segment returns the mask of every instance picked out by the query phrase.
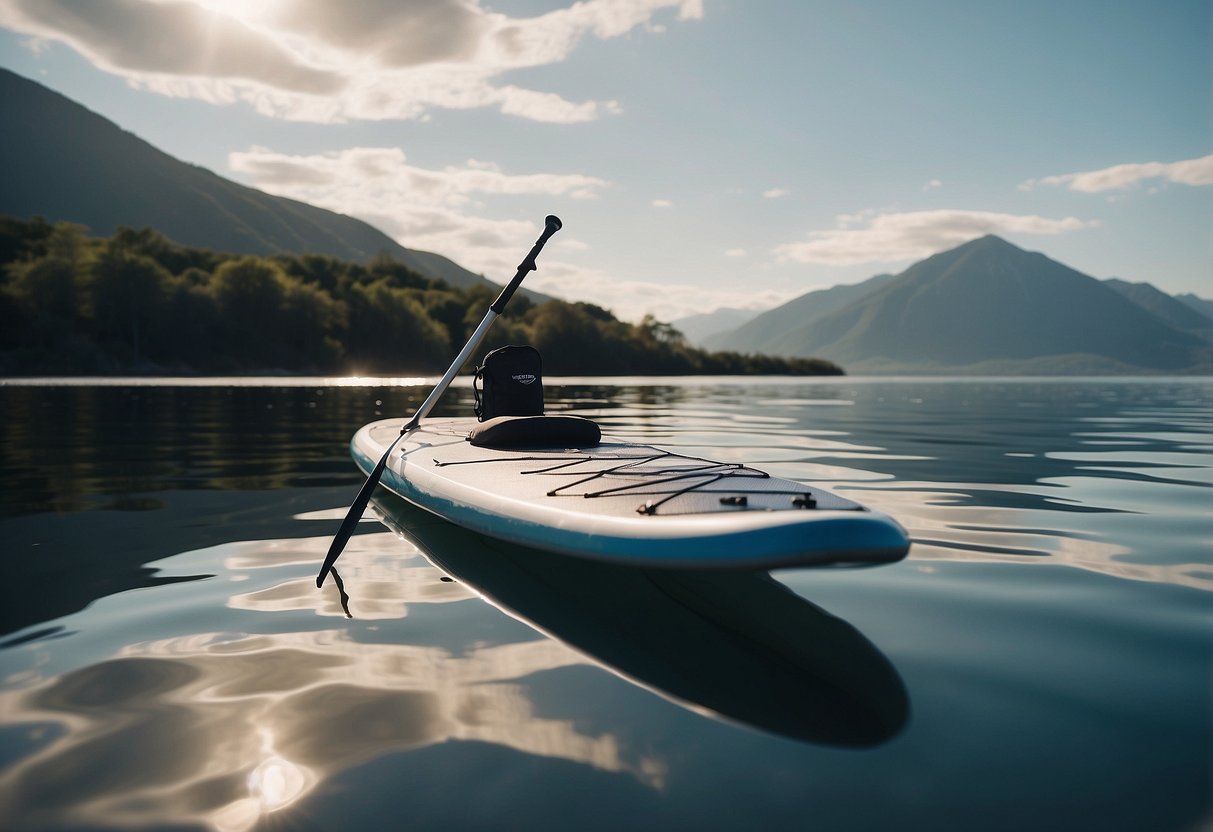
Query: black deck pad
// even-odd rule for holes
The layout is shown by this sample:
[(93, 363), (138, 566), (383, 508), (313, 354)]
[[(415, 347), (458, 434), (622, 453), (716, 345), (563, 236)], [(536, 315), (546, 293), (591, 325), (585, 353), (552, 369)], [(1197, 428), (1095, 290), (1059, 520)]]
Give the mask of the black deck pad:
[(586, 418), (569, 415), (542, 415), (538, 416), (500, 416), (475, 425), (466, 438), (475, 446), (493, 448), (583, 448), (595, 446), (600, 442), (601, 434), (597, 424)]

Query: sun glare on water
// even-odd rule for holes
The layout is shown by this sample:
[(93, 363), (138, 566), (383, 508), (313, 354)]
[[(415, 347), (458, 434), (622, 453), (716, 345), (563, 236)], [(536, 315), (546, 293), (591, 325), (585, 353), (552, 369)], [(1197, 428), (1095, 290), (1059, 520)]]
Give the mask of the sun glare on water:
[(307, 780), (300, 767), (278, 756), (273, 756), (263, 761), (249, 776), (248, 781), (250, 793), (259, 802), (262, 812), (271, 812), (291, 803), (304, 791)]
[(309, 770), (283, 758), (273, 751), (272, 736), (268, 730), (262, 730), (261, 736), (264, 759), (246, 776), (249, 796), (224, 806), (211, 817), (211, 825), (220, 832), (244, 832), (254, 826), (262, 816), (274, 812), (291, 804), (307, 792), (316, 779)]

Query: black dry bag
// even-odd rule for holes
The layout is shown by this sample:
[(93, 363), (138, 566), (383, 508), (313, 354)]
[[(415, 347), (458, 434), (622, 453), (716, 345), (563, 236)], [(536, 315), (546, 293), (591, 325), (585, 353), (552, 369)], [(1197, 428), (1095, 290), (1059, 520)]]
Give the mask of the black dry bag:
[(481, 422), (500, 416), (532, 416), (544, 414), (541, 360), (539, 353), (534, 347), (523, 345), (512, 345), (493, 350), (487, 354), (482, 365), (476, 369), (473, 387), (475, 396), (475, 414)]

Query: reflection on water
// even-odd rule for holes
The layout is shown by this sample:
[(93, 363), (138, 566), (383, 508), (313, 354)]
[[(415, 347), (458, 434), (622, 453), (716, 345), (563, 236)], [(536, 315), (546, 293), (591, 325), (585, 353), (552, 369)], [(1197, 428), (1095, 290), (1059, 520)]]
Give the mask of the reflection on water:
[[(611, 735), (582, 733), (571, 721), (539, 717), (518, 679), (585, 663), (586, 659), (553, 640), (531, 638), (499, 644), (472, 644), (459, 651), (435, 645), (359, 642), (342, 630), (322, 629), (279, 633), (201, 632), (125, 645), (112, 658), (58, 675), (26, 674), (12, 690), (0, 692), (0, 711), (19, 718), (33, 747), (44, 737), (55, 737), (0, 776), (1, 804), (30, 826), (90, 823), (118, 826), (197, 822), (223, 829), (248, 829), (264, 814), (284, 807), (310, 792), (324, 776), (388, 753), (453, 741), (491, 743), (527, 754), (558, 758), (633, 777), (652, 788), (661, 787), (662, 761), (619, 745)], [(269, 613), (296, 610), (331, 617), (340, 609), (334, 591), (319, 593), (307, 576), (327, 546), (327, 538), (235, 544), (180, 556), (181, 561), (209, 561), (239, 580), (228, 583), (235, 589), (255, 582), (259, 588), (234, 593), (230, 607)], [(342, 568), (357, 590), (356, 611), (363, 618), (403, 618), (415, 605), (479, 602), (466, 588), (446, 580), (391, 534), (356, 537)], [(305, 576), (267, 584), (249, 572), (291, 568)]]
[(118, 657), (56, 678), (3, 700), (6, 710), (34, 723), (59, 723), (64, 736), (18, 765), (2, 780), (9, 806), (36, 826), (45, 817), (120, 826), (207, 820), (220, 828), (248, 828), (262, 813), (277, 810), (312, 790), (320, 776), (391, 752), (455, 740), (494, 743), (523, 753), (563, 758), (609, 771), (627, 772), (652, 785), (660, 785), (661, 765), (657, 760), (624, 756), (611, 737), (580, 735), (569, 721), (538, 718), (521, 688), (509, 680), (580, 661), (553, 642), (542, 641), (486, 648), (458, 658), (436, 648), (355, 643), (336, 631), (225, 638), (218, 634), (202, 634), (136, 645)]
[[(30, 826), (94, 822), (117, 827), (193, 822), (240, 831), (307, 795), (328, 776), (387, 754), (450, 742), (488, 743), (524, 754), (559, 759), (627, 776), (660, 793), (669, 767), (665, 759), (622, 741), (611, 732), (588, 732), (573, 720), (542, 717), (520, 679), (596, 662), (691, 708), (812, 742), (865, 746), (885, 741), (903, 726), (907, 708), (904, 687), (887, 660), (853, 628), (758, 573), (653, 572), (567, 559), (491, 541), (446, 524), (385, 494), (377, 508), (405, 540), (384, 534), (357, 536), (343, 566), (354, 592), (351, 604), (361, 621), (403, 619), (420, 606), (478, 602), (479, 591), (556, 639), (527, 632), (498, 644), (471, 643), (458, 650), (436, 645), (361, 642), (345, 631), (331, 629), (251, 634), (200, 632), (124, 645), (111, 658), (60, 674), (31, 673), (0, 695), (0, 710), (24, 723), (32, 752), (0, 777), (6, 807)], [(233, 543), (179, 556), (179, 562), (208, 562), (230, 577), (229, 608), (272, 614), (294, 611), (330, 618), (343, 615), (337, 592), (318, 592), (308, 577), (328, 538)], [(424, 544), (431, 557), (461, 578), (453, 583), (420, 558), (412, 541)], [(266, 582), (254, 574), (286, 569), (306, 575)]]
[[(360, 480), (345, 450), (352, 429), (380, 413), (407, 412), (426, 387), (0, 387), (7, 418), (0, 426), (0, 531), (7, 566), (0, 634), (0, 828), (380, 828), (386, 816), (416, 828), (501, 828), (504, 817), (534, 829), (702, 828), (839, 829), (933, 828), (1195, 829), (1210, 818), (1213, 763), (1210, 626), (1213, 622), (1213, 385), (1209, 382), (846, 380), (710, 380), (549, 384), (551, 407), (577, 409), (621, 437), (657, 442), (680, 452), (733, 459), (839, 490), (896, 516), (915, 539), (907, 562), (870, 570), (704, 575), (633, 571), (518, 550), (445, 526), (390, 498), (376, 501), (393, 534), (369, 514), (340, 564), (344, 588), (314, 589), (315, 569)], [(442, 412), (466, 410), (469, 390), (456, 389)]]
[(902, 728), (908, 712), (905, 689), (885, 657), (853, 627), (787, 590), (763, 572), (727, 572), (639, 569), (553, 555), (484, 538), (433, 518), (391, 494), (383, 494), (375, 506), (386, 524), (426, 553), (433, 562), (534, 627), (577, 648), (622, 675), (700, 711), (802, 740), (843, 745), (871, 745), (887, 740)]

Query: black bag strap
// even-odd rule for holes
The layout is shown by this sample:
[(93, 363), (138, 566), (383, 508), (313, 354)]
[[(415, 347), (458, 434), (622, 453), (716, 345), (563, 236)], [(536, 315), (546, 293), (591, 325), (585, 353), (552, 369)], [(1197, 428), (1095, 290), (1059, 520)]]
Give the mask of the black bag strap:
[(483, 417), (484, 404), (480, 383), (485, 367), (482, 365), (476, 368), (473, 377), (474, 407), (474, 413), (479, 420)]

